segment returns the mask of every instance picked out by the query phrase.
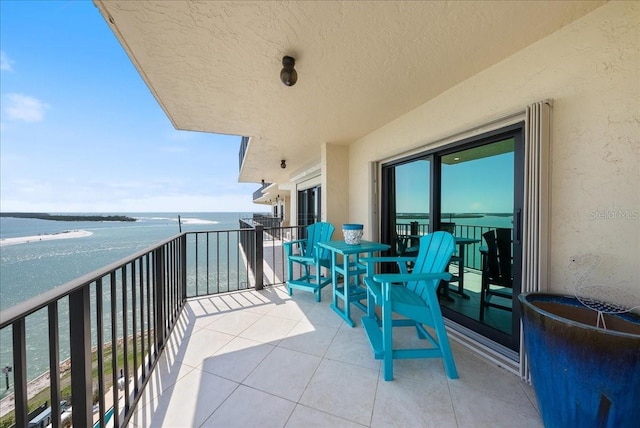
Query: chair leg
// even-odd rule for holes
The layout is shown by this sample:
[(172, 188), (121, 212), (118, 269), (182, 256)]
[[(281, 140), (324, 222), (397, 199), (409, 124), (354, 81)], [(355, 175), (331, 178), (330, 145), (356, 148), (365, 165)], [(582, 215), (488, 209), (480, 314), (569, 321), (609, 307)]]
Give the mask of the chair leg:
[(383, 375), (385, 381), (393, 381), (393, 352), (392, 345), (393, 347), (392, 332), (392, 319), (391, 302), (385, 300), (382, 305), (382, 323), (383, 345), (384, 350), (383, 363)]
[[(291, 280), (292, 280), (293, 274), (293, 268), (292, 264), (294, 264), (289, 260), (288, 259), (287, 268), (287, 282)], [(289, 285), (287, 286), (288, 290), (288, 295), (291, 296), (292, 296), (292, 289)]]
[(316, 302), (320, 302), (321, 300), (321, 290), (320, 286), (321, 282), (321, 267), (316, 266), (315, 271), (316, 269), (316, 283), (319, 288), (317, 288), (314, 292), (315, 294)]
[(484, 321), (484, 316), (486, 296), (486, 290), (487, 286), (485, 277), (481, 279), (481, 285), (480, 306), (479, 319), (480, 321)]
[(437, 321), (435, 324), (435, 328), (439, 346), (442, 354), (443, 362), (447, 376), (451, 379), (458, 379), (458, 375), (457, 370), (448, 338), (446, 334), (444, 323), (441, 321)]
[(427, 294), (427, 301), (433, 322), (433, 327), (435, 331), (439, 349), (440, 351), (447, 376), (451, 379), (457, 379), (458, 375), (455, 363), (441, 312), (438, 302), (435, 289), (431, 289)]

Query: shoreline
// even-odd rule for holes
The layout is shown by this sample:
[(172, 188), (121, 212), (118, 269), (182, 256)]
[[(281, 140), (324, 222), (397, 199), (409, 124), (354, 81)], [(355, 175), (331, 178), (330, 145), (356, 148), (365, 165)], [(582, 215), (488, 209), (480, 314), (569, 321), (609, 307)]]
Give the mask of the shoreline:
[(79, 238), (85, 237), (93, 235), (93, 233), (85, 230), (76, 230), (72, 231), (66, 231), (48, 234), (44, 234), (20, 237), (8, 238), (4, 238), (0, 239), (0, 247), (21, 244), (45, 241)]

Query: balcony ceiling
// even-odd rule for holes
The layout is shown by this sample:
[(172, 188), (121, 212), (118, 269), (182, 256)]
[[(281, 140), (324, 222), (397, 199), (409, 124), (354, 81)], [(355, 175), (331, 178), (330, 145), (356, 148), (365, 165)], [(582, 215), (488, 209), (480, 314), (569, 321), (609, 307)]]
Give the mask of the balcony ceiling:
[[(281, 2), (165, 1), (93, 0), (161, 106), (177, 129), (248, 136), (252, 137), (239, 178), (243, 182), (284, 182), (320, 160), (320, 143), (348, 144), (428, 101), (448, 89), (599, 7), (604, 1), (511, 1), (507, 2), (459, 1), (371, 1)], [(295, 56), (299, 82), (288, 88), (279, 81), (283, 55)], [(280, 159), (287, 159), (287, 169), (280, 169)]]

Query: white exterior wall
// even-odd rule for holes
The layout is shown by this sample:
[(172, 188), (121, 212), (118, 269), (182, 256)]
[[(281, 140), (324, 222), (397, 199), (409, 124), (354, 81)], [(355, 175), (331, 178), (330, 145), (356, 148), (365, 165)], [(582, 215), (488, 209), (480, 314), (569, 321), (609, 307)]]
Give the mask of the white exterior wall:
[(570, 257), (587, 253), (601, 253), (605, 261), (599, 270), (603, 284), (618, 285), (640, 295), (640, 2), (612, 2), (462, 83), (349, 146), (349, 222), (365, 223), (365, 238), (370, 237), (373, 225), (369, 224), (370, 196), (362, 189), (369, 189), (371, 177), (369, 162), (385, 160), (412, 149), (436, 147), (439, 141), (524, 110), (527, 104), (548, 98), (553, 99), (551, 156), (550, 291), (571, 293), (580, 271), (567, 263)]

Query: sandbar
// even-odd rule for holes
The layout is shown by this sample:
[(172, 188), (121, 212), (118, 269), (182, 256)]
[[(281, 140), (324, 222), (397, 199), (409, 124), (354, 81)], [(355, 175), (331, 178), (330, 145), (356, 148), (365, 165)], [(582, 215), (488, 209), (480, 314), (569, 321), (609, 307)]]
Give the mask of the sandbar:
[(83, 230), (74, 230), (72, 231), (66, 231), (55, 233), (11, 238), (6, 238), (0, 239), (0, 247), (5, 246), (37, 242), (44, 241), (64, 239), (80, 238), (92, 235), (94, 233)]

